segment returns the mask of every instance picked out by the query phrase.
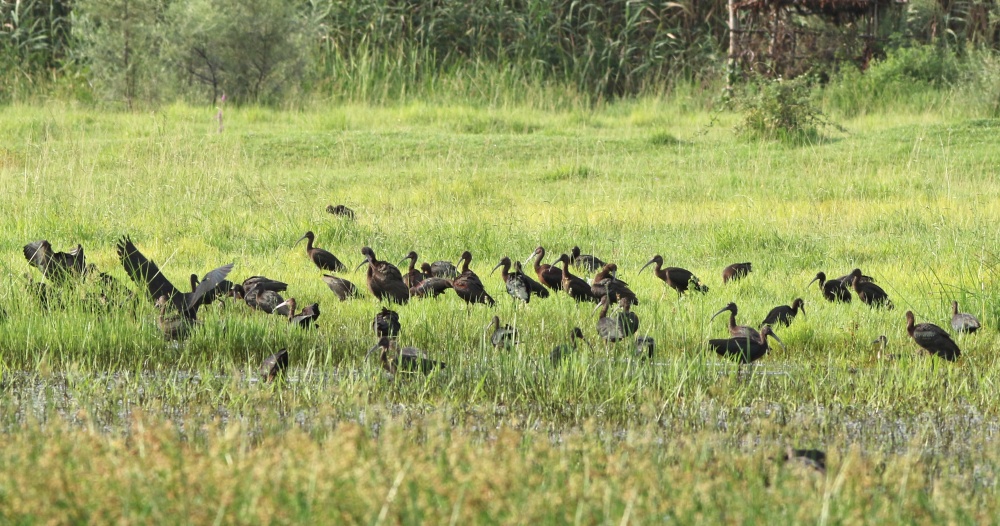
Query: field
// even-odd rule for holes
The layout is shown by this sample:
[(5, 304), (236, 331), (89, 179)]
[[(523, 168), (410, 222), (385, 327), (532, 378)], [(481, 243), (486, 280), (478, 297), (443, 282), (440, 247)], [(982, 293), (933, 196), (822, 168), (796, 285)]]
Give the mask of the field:
[[(845, 127), (814, 144), (751, 143), (733, 136), (737, 115), (686, 109), (684, 103), (645, 99), (584, 110), (520, 106), (493, 108), (411, 103), (391, 107), (341, 106), (288, 111), (226, 107), (224, 132), (218, 133), (214, 109), (177, 106), (141, 113), (106, 113), (56, 104), (0, 108), (0, 259), (5, 320), (0, 323), (0, 426), (0, 522), (70, 522), (317, 523), (728, 523), (989, 522), (1000, 513), (997, 395), (1000, 258), (1000, 122), (943, 111), (878, 113), (838, 121)], [(24, 243), (44, 238), (63, 251), (81, 242), (89, 260), (130, 286), (113, 248), (124, 233), (179, 286), (221, 264), (235, 262), (234, 282), (258, 274), (286, 281), (298, 303), (320, 302), (319, 330), (303, 331), (239, 304), (203, 307), (200, 327), (182, 345), (162, 340), (149, 300), (136, 312), (94, 312), (75, 296), (44, 312), (27, 284), (43, 278), (20, 254)], [(429, 376), (390, 378), (366, 352), (376, 342), (369, 325), (379, 306), (371, 296), (340, 303), (295, 240), (309, 230), (353, 270), (365, 245), (392, 263), (416, 249), (421, 261), (454, 260), (466, 249), (497, 306), (467, 306), (452, 294), (397, 307), (404, 327), (400, 339), (449, 364)], [(490, 270), (503, 255), (522, 261), (541, 244), (549, 262), (575, 244), (616, 264), (639, 298), (640, 333), (657, 339), (653, 363), (633, 360), (631, 344), (608, 345), (597, 337), (592, 304), (576, 304), (564, 294), (516, 306)], [(739, 322), (757, 325), (770, 308), (803, 297), (808, 314), (778, 332), (786, 347), (742, 368), (711, 353), (705, 340), (726, 336), (725, 320), (709, 317), (731, 300), (740, 306)], [(904, 312), (948, 328), (952, 299), (984, 322), (980, 334), (955, 337), (964, 354), (955, 364), (928, 356), (906, 336)], [(897, 305), (893, 310), (827, 303), (811, 280), (819, 270), (838, 277), (857, 267), (876, 278)], [(680, 297), (640, 266), (656, 255), (699, 276), (711, 290)], [(491, 349), (485, 328), (493, 314), (519, 327), (522, 343), (506, 352)], [(547, 353), (578, 325), (591, 343), (562, 367), (552, 368)], [(292, 358), (287, 382), (258, 382), (257, 368), (264, 357), (286, 346)], [(788, 447), (821, 449), (828, 453), (826, 473), (780, 460)], [(752, 261), (755, 270), (743, 281), (722, 285), (723, 266)], [(327, 204), (345, 203), (357, 212), (354, 223), (324, 212)], [(882, 333), (889, 339), (884, 359), (870, 343)], [(343, 275), (364, 289), (364, 268)]]

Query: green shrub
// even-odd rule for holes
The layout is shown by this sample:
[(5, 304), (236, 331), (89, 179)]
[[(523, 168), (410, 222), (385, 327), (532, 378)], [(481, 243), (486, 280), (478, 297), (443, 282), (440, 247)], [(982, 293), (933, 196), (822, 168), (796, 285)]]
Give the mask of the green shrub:
[(814, 101), (809, 79), (804, 77), (789, 80), (779, 79), (773, 80), (767, 79), (748, 85), (744, 92), (734, 98), (735, 107), (744, 114), (735, 131), (739, 136), (750, 139), (778, 140), (795, 142), (815, 140), (819, 138), (820, 129), (826, 127), (838, 127), (829, 121)]

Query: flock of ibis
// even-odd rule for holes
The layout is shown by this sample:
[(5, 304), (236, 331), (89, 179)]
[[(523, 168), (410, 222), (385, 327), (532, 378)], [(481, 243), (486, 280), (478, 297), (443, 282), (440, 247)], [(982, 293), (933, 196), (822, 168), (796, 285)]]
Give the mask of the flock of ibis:
[[(45, 307), (50, 307), (50, 287), (67, 287), (85, 280), (97, 280), (99, 292), (93, 301), (106, 306), (138, 301), (143, 295), (159, 309), (157, 325), (168, 340), (184, 340), (196, 325), (198, 308), (225, 297), (243, 301), (250, 309), (287, 318), (289, 323), (302, 328), (314, 327), (322, 311), (316, 302), (299, 309), (294, 297), (283, 298), (287, 283), (256, 275), (236, 284), (226, 279), (234, 268), (232, 263), (213, 269), (200, 278), (192, 273), (189, 292), (183, 292), (170, 282), (152, 260), (143, 255), (127, 235), (117, 241), (116, 251), (125, 272), (141, 291), (138, 295), (109, 275), (87, 264), (80, 244), (68, 252), (56, 252), (47, 240), (34, 241), (22, 247), (26, 260), (43, 274), (49, 284), (32, 281), (31, 287)], [(617, 277), (618, 266), (584, 253), (577, 246), (545, 264), (546, 249), (539, 245), (524, 262), (531, 263), (534, 277), (525, 273), (521, 263), (504, 256), (489, 274), (494, 275), (499, 268), (503, 289), (514, 301), (528, 304), (563, 292), (578, 302), (595, 303), (597, 336), (610, 343), (631, 340), (636, 358), (652, 359), (656, 344), (651, 337), (638, 334), (640, 318), (632, 309), (641, 302), (627, 283)], [(366, 288), (378, 302), (405, 306), (409, 301), (446, 294), (449, 289), (466, 303), (494, 306), (496, 302), (478, 275), (471, 268), (473, 257), (469, 250), (462, 253), (457, 266), (445, 260), (417, 265), (419, 255), (411, 250), (399, 263), (409, 262), (405, 270), (379, 258), (370, 246), (359, 249), (364, 259), (355, 271), (366, 265)], [(775, 306), (759, 324), (741, 325), (737, 323), (738, 307), (730, 302), (710, 318), (727, 312), (729, 337), (708, 339), (708, 346), (721, 356), (732, 358), (743, 364), (753, 362), (768, 354), (768, 337), (785, 347), (775, 330), (790, 325), (805, 308), (804, 299), (797, 298), (789, 305)], [(424, 372), (445, 367), (445, 363), (431, 359), (422, 349), (400, 346), (397, 340), (401, 327), (399, 314), (384, 305), (370, 324), (377, 341), (365, 357), (377, 351), (382, 367), (392, 375), (402, 372)], [(854, 297), (873, 308), (892, 309), (894, 304), (884, 290), (858, 268), (840, 278), (830, 279), (821, 271), (815, 277), (824, 300), (849, 304)], [(306, 255), (323, 273), (322, 279), (341, 302), (362, 296), (352, 283), (333, 274), (349, 270), (335, 255), (315, 245), (316, 236), (309, 230), (296, 243), (306, 240)], [(960, 356), (960, 349), (947, 331), (931, 323), (916, 323), (912, 311), (905, 314), (907, 333), (920, 348), (952, 362)], [(665, 267), (662, 255), (654, 255), (639, 271), (652, 267), (652, 273), (680, 296), (691, 291), (707, 293), (709, 289), (694, 273), (680, 267)], [(554, 366), (576, 353), (579, 341), (591, 346), (580, 327), (573, 327), (566, 343), (554, 348), (548, 356)], [(519, 344), (518, 331), (493, 315), (490, 342), (499, 349)], [(289, 361), (286, 349), (265, 359), (261, 372), (267, 381), (282, 375)], [(957, 302), (952, 302), (952, 329), (959, 333), (974, 333), (981, 325), (973, 315), (959, 312)], [(752, 272), (751, 262), (730, 265), (722, 271), (722, 284), (745, 278)], [(341, 204), (326, 211), (352, 219), (355, 213)], [(594, 275), (588, 282), (573, 271)], [(885, 335), (876, 340), (885, 346)]]

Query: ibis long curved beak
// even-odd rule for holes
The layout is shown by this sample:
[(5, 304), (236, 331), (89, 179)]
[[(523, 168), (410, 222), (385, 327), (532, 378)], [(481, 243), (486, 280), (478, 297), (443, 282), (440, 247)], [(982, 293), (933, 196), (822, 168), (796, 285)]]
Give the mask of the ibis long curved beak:
[(802, 312), (803, 317), (807, 316), (806, 315), (806, 310), (803, 302), (799, 307)]
[(370, 356), (376, 349), (380, 347), (380, 346), (381, 345), (377, 344), (376, 345), (369, 349), (366, 354), (365, 356), (365, 360), (367, 360)]
[(368, 259), (365, 260), (355, 268), (355, 272), (365, 265), (370, 263)]
[(710, 319), (710, 321), (712, 320), (720, 314), (729, 311), (729, 307), (727, 304), (727, 306), (723, 308), (714, 314)]
[(655, 263), (655, 258), (654, 258), (650, 260), (639, 270), (638, 274), (641, 274), (646, 268)]
[(277, 313), (278, 310), (282, 307), (286, 307), (290, 304), (289, 300), (287, 300), (277, 305), (272, 309), (272, 313)]
[(537, 253), (534, 250), (524, 261), (525, 265), (526, 264), (535, 258), (535, 257)]
[(811, 285), (814, 281), (815, 282), (820, 279), (818, 275), (812, 279), (807, 285), (807, 287)]
[(493, 274), (496, 270), (502, 266), (503, 266), (503, 262), (499, 263), (491, 270), (490, 275), (494, 275)]
[(298, 245), (302, 240), (307, 239), (307, 237), (309, 236), (305, 235), (303, 236), (297, 240), (293, 246), (293, 247)]
[(778, 342), (784, 352), (787, 350), (785, 346), (779, 337), (773, 332), (769, 331), (768, 336), (772, 337)]
[(403, 264), (403, 262), (407, 261), (411, 258), (407, 257), (402, 258), (397, 264), (397, 266), (402, 266)]

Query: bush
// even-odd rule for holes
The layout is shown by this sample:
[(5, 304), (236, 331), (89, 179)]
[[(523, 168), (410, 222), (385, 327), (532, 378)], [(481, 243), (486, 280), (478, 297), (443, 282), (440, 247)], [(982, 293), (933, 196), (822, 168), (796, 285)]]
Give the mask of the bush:
[(800, 77), (792, 80), (784, 80), (780, 78), (774, 80), (764, 79), (747, 86), (746, 91), (732, 100), (737, 109), (743, 112), (743, 119), (735, 128), (737, 135), (750, 139), (780, 140), (793, 142), (817, 140), (820, 129), (826, 127), (840, 128), (829, 121), (817, 105), (813, 102), (811, 85), (808, 78)]

